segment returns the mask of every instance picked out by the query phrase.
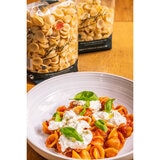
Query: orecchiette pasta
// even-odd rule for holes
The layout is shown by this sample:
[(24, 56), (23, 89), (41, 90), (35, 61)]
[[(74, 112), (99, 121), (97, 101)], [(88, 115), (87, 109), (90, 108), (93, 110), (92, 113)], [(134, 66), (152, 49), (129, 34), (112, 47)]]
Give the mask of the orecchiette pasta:
[[(76, 63), (78, 56), (78, 35), (77, 24), (78, 26), (77, 17), (77, 10), (74, 1), (70, 0), (66, 2), (61, 0), (59, 2), (49, 5), (44, 2), (38, 2), (28, 5), (27, 10), (27, 69), (32, 72), (43, 73), (55, 72), (60, 71), (69, 67)], [(36, 52), (36, 58), (34, 56)]]
[(116, 156), (123, 147), (128, 137), (130, 137), (133, 131), (133, 114), (128, 114), (128, 110), (125, 106), (121, 105), (114, 106), (113, 99), (106, 96), (104, 97), (98, 97), (91, 91), (82, 91), (75, 95), (70, 102), (68, 106), (63, 105), (58, 107), (49, 120), (42, 122), (42, 131), (48, 135), (45, 143), (47, 148), (54, 148), (58, 152), (63, 154), (68, 157), (79, 159), (86, 159), (86, 160), (107, 158)]
[[(79, 42), (84, 41), (89, 41), (102, 39), (107, 38), (112, 34), (113, 29), (114, 13), (114, 9), (112, 8), (110, 8), (105, 5), (101, 3), (101, 0), (92, 0), (88, 1), (83, 0), (79, 0), (78, 3), (78, 26)], [(97, 34), (97, 30), (99, 30), (99, 34)]]

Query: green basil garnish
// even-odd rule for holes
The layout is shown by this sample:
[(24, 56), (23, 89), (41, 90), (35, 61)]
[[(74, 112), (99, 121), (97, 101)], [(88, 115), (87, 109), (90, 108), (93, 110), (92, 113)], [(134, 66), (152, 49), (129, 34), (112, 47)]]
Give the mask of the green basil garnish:
[(105, 132), (107, 131), (107, 127), (104, 121), (102, 120), (98, 120), (96, 121), (95, 122), (95, 126), (99, 128)]
[(110, 100), (106, 101), (104, 108), (104, 109), (107, 113), (111, 113), (110, 112), (112, 108), (113, 102), (115, 99), (108, 99)]
[(90, 101), (86, 101), (86, 102), (83, 106), (83, 108), (81, 112), (78, 114), (82, 116), (85, 114), (86, 110), (87, 107), (88, 109), (90, 105)]
[(87, 101), (98, 100), (98, 98), (96, 94), (94, 92), (90, 91), (81, 91), (83, 92), (79, 92), (79, 93), (75, 95), (74, 99), (77, 100), (82, 100)]
[(86, 108), (83, 108), (81, 112), (78, 114), (82, 116), (85, 114), (86, 110)]
[(89, 108), (90, 104), (90, 101), (86, 101), (86, 103), (82, 106), (85, 108)]
[(83, 142), (82, 136), (78, 134), (78, 133), (74, 128), (70, 127), (64, 127), (60, 129), (61, 132), (65, 137), (70, 138), (76, 139), (78, 141)]
[(56, 122), (59, 122), (63, 119), (60, 117), (60, 113), (59, 112), (55, 112), (53, 116), (54, 117)]

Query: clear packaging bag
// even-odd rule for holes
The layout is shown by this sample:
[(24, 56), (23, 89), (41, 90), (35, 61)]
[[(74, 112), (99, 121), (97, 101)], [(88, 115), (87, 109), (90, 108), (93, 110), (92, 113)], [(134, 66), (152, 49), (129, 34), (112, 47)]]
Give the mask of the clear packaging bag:
[(115, 0), (78, 0), (77, 4), (78, 18), (78, 33), (79, 49), (79, 53), (92, 52), (94, 51), (107, 50), (112, 48), (112, 36), (113, 30), (114, 14)]
[(44, 80), (54, 76), (70, 72), (78, 71), (77, 65), (78, 61), (78, 28), (76, 3), (72, 0), (60, 0), (57, 2), (56, 0), (54, 3), (50, 4), (46, 2), (35, 2), (27, 5), (27, 77), (36, 84)]

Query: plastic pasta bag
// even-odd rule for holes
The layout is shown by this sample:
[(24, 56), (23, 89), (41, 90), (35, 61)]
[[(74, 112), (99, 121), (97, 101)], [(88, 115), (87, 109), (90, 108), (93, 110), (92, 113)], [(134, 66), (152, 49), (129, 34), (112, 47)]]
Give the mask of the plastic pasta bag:
[(91, 52), (96, 51), (104, 50), (108, 50), (112, 48), (112, 38), (113, 28), (114, 16), (114, 12), (115, 0), (78, 0), (77, 6), (78, 16), (78, 33), (79, 49), (79, 53)]
[(50, 4), (46, 2), (38, 2), (32, 3), (27, 5), (27, 77), (36, 84), (44, 80), (54, 76), (70, 72), (78, 71), (77, 65), (78, 59), (78, 32), (77, 11), (75, 2), (71, 0), (62, 0), (60, 1), (55, 1), (54, 3)]

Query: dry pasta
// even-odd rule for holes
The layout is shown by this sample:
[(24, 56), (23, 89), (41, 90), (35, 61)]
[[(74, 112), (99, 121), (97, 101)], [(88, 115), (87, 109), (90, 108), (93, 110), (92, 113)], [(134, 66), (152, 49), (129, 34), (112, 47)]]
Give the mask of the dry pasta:
[(112, 157), (116, 156), (123, 147), (128, 137), (132, 136), (133, 130), (133, 114), (129, 114), (127, 108), (122, 105), (115, 106), (113, 102), (114, 102), (115, 98), (103, 97), (98, 97), (94, 92), (90, 91), (83, 91), (78, 93), (73, 97), (68, 106), (63, 105), (58, 107), (51, 118), (43, 122), (42, 123), (42, 129), (44, 133), (48, 135), (45, 143), (47, 148), (52, 148), (56, 151), (63, 154), (68, 157), (79, 159), (100, 159)]
[[(78, 50), (77, 52), (78, 44), (77, 16), (76, 12), (77, 12), (74, 1), (70, 0), (67, 1), (61, 0), (59, 2), (51, 4), (50, 5), (45, 2), (38, 2), (27, 5), (27, 70), (34, 73), (49, 73), (63, 70), (75, 64), (78, 58)], [(37, 56), (36, 58), (34, 57), (35, 53)], [(54, 62), (56, 58), (56, 63)]]
[(107, 38), (112, 34), (113, 29), (114, 13), (114, 9), (112, 8), (110, 8), (106, 5), (102, 4), (101, 0), (89, 0), (91, 1), (85, 0), (79, 0), (78, 3), (78, 26), (79, 42), (84, 41), (89, 41), (102, 39)]

